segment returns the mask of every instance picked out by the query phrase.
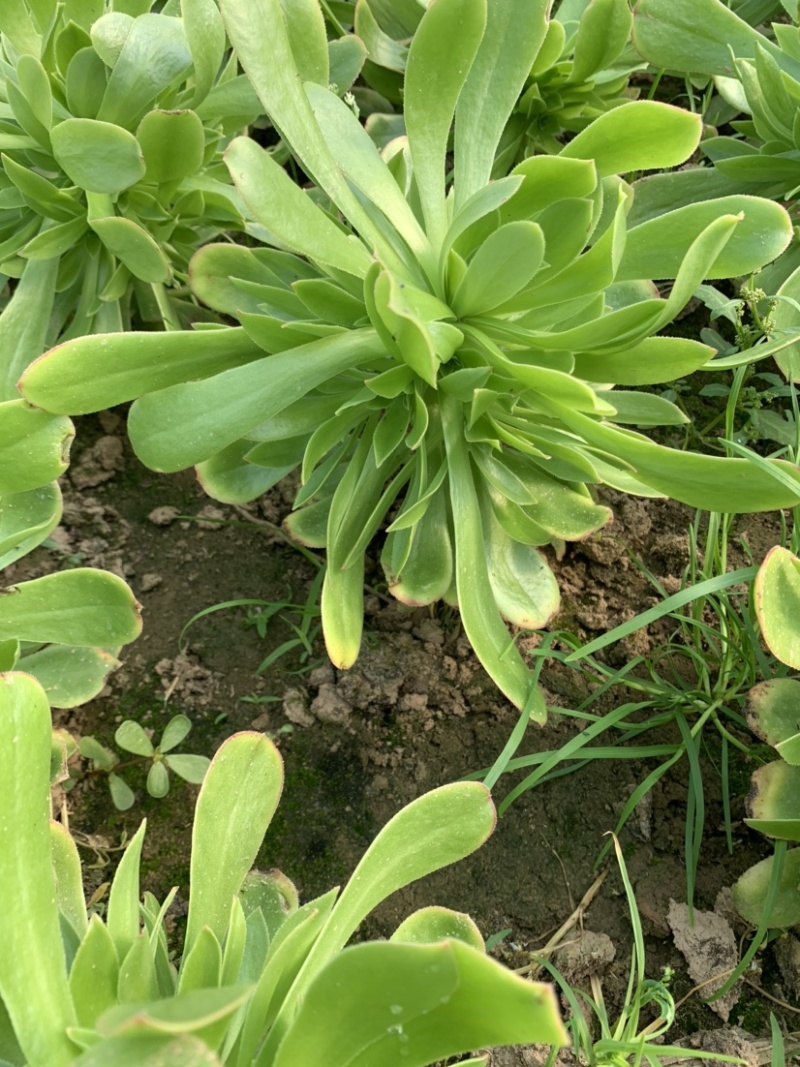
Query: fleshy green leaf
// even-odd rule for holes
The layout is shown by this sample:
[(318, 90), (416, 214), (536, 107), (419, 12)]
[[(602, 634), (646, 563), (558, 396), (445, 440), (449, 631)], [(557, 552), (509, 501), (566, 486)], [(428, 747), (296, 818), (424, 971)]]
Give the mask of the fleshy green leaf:
[[(136, 402), (130, 411), (128, 427), (132, 444), (141, 461), (154, 469), (176, 471), (205, 460), (240, 438), (245, 433), (303, 396), (313, 388), (344, 370), (367, 361), (375, 355), (375, 333), (371, 330), (360, 330), (323, 339), (216, 375), (203, 381), (189, 382), (151, 393)], [(181, 437), (175, 437), (173, 425), (181, 425)], [(214, 409), (215, 419), (209, 421), (207, 411)]]
[(75, 185), (94, 193), (118, 194), (141, 179), (145, 173), (145, 164), (136, 138), (124, 129), (111, 123), (85, 118), (69, 118), (54, 127), (51, 136), (55, 159)]
[(99, 218), (90, 217), (90, 225), (109, 251), (123, 263), (137, 279), (151, 283), (163, 283), (171, 280), (171, 268), (162, 250), (150, 234), (141, 226), (129, 219), (116, 216)]
[(776, 52), (780, 51), (720, 0), (640, 0), (634, 11), (634, 44), (641, 55), (657, 67), (708, 75), (734, 75), (733, 57), (753, 57), (757, 42)]
[(395, 942), (428, 944), (451, 938), (462, 942), (481, 952), (485, 952), (485, 944), (477, 926), (469, 915), (438, 906), (429, 906), (418, 910), (404, 920), (393, 933), (390, 940)]
[(318, 208), (308, 196), (271, 157), (250, 138), (241, 137), (234, 140), (226, 151), (225, 160), (237, 189), (256, 219), (288, 246), (314, 260), (342, 269), (362, 278), (370, 264), (369, 253), (357, 239), (347, 236)]
[(194, 90), (191, 106), (195, 107), (207, 98), (223, 60), (226, 46), (226, 37), (223, 23), (217, 4), (212, 0), (181, 0), (181, 10), (182, 20), (193, 62)]
[(549, 986), (526, 982), (469, 946), (454, 940), (434, 945), (375, 943), (351, 947), (332, 962), (310, 987), (275, 1060), (275, 1067), (293, 1067), (297, 1064), (323, 1063), (332, 1067), (367, 1061), (376, 1067), (391, 1067), (405, 1059), (414, 1064), (431, 1063), (474, 1048), (492, 1045), (529, 1043), (564, 1044), (566, 1039), (558, 1017), (554, 994)]
[(78, 706), (97, 696), (102, 689), (110, 672), (121, 665), (116, 656), (119, 646), (115, 645), (113, 650), (91, 647), (58, 644), (25, 654), (20, 663), (20, 668), (33, 675), (42, 685), (52, 707), (67, 708)]
[(653, 101), (634, 101), (606, 112), (597, 118), (584, 130), (575, 136), (560, 153), (560, 158), (593, 160), (601, 177), (638, 170), (673, 167), (685, 162), (697, 147), (702, 131), (700, 116), (664, 103)]
[(74, 436), (74, 429), (69, 419), (34, 408), (23, 400), (12, 400), (0, 404), (0, 449), (4, 458), (0, 470), (0, 495), (15, 494), (42, 487), (60, 476), (68, 466), (69, 447)]
[[(770, 857), (748, 869), (733, 886), (733, 898), (736, 909), (743, 918), (754, 927), (758, 927), (764, 908), (764, 903), (774, 864), (774, 857)], [(800, 880), (800, 847), (786, 852), (777, 895), (768, 919), (768, 926), (772, 928), (787, 928), (800, 924), (800, 894), (796, 891)]]
[(774, 259), (786, 248), (791, 238), (791, 223), (782, 206), (765, 199), (747, 196), (734, 196), (687, 205), (653, 219), (629, 230), (622, 260), (617, 276), (618, 281), (637, 278), (675, 278), (685, 251), (705, 228), (725, 214), (743, 216), (733, 234), (706, 275), (710, 279), (735, 277), (753, 272)]
[[(20, 387), (31, 402), (56, 413), (86, 414), (132, 400), (146, 392), (212, 375), (263, 357), (263, 350), (253, 343), (241, 327), (221, 330), (127, 333), (76, 338), (54, 348), (25, 373)], [(100, 364), (103, 369), (102, 375), (96, 371)]]
[(745, 821), (748, 826), (772, 838), (800, 842), (800, 766), (791, 766), (783, 760), (778, 760), (758, 768), (753, 774), (750, 794), (747, 801), (748, 817)]
[(86, 1027), (93, 1027), (99, 1015), (117, 1003), (117, 987), (119, 975), (119, 963), (114, 943), (105, 925), (98, 915), (94, 913), (89, 924), (88, 931), (77, 950), (70, 972), (69, 985), (79, 1024)]
[(404, 92), (405, 119), (415, 176), (428, 236), (435, 250), (441, 247), (447, 226), (445, 202), (445, 161), (450, 130), (457, 101), (481, 42), (486, 24), (486, 0), (438, 0), (428, 7), (414, 35), (407, 58)]
[(761, 739), (775, 747), (785, 761), (791, 765), (800, 766), (800, 728), (798, 724), (798, 708), (800, 704), (800, 681), (788, 678), (775, 678), (761, 683), (749, 690), (745, 710), (749, 728)]
[(800, 608), (800, 562), (788, 549), (775, 545), (768, 553), (759, 569), (754, 587), (757, 616), (763, 637), (771, 652), (780, 660), (795, 669), (800, 669), (800, 628), (798, 624)]
[(0, 954), (0, 994), (28, 1063), (67, 1067), (74, 1061), (75, 1048), (67, 1036), (67, 1028), (77, 1022), (68, 989), (65, 963), (56, 905), (49, 822), (51, 718), (45, 695), (35, 679), (20, 673), (0, 674), (0, 748), (4, 754), (3, 774), (0, 778), (0, 803), (4, 815), (0, 822), (0, 889), (5, 903), (0, 914), (0, 938), (5, 949)]
[(125, 720), (117, 729), (115, 733), (115, 740), (118, 746), (137, 755), (148, 757), (152, 756), (154, 749), (152, 742), (140, 724), (133, 720)]
[(136, 132), (136, 137), (146, 169), (145, 180), (149, 182), (161, 183), (180, 180), (194, 174), (202, 166), (205, 149), (205, 138), (202, 124), (195, 112), (190, 110), (176, 111), (154, 110), (145, 115)]
[(226, 740), (216, 754), (207, 773), (196, 804), (191, 861), (191, 894), (186, 936), (186, 952), (191, 949), (202, 928), (207, 926), (220, 941), (227, 931), (232, 897), (236, 894), (253, 863), (279, 799), (283, 783), (282, 761), (273, 743), (260, 733), (239, 733)]
[(146, 827), (146, 820), (142, 820), (138, 830), (127, 845), (113, 878), (109, 895), (106, 917), (106, 923), (121, 966), (137, 939), (140, 931), (139, 895), (139, 869), (141, 853)]
[(455, 186), (456, 208), (461, 208), (469, 198), (488, 185), (499, 140), (508, 117), (523, 88), (546, 32), (546, 15), (548, 4), (543, 0), (495, 0), (487, 6), (486, 27), (478, 50), (458, 98), (455, 126)]
[(61, 495), (56, 482), (33, 490), (9, 495), (0, 496), (0, 570), (29, 552), (46, 538), (58, 523), (61, 516)]
[(0, 639), (12, 636), (31, 642), (105, 647), (129, 643), (139, 635), (141, 626), (139, 606), (126, 583), (114, 574), (89, 568), (74, 568), (8, 587), (0, 592)]
[(59, 912), (67, 918), (80, 938), (85, 935), (88, 925), (83, 890), (81, 864), (76, 844), (66, 828), (59, 822), (50, 820), (50, 835), (56, 896)]

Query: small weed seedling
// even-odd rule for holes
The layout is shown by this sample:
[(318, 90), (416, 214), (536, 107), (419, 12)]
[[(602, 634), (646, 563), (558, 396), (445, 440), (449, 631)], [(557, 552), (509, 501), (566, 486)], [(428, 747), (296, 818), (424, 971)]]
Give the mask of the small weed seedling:
[[(55, 743), (62, 748), (64, 757), (55, 776), (65, 788), (74, 785), (75, 781), (88, 774), (106, 774), (112, 800), (117, 810), (129, 810), (135, 801), (135, 793), (120, 772), (129, 768), (149, 765), (145, 787), (149, 795), (155, 798), (165, 797), (170, 787), (170, 771), (187, 782), (198, 784), (202, 782), (210, 761), (206, 756), (173, 752), (186, 737), (193, 726), (185, 715), (176, 715), (168, 722), (158, 744), (154, 744), (149, 735), (139, 723), (133, 720), (125, 720), (118, 728), (115, 734), (116, 745), (134, 758), (121, 759), (113, 750), (102, 744), (94, 736), (83, 736), (77, 744), (70, 738), (65, 739), (63, 735), (55, 735)], [(82, 774), (69, 766), (69, 756), (77, 751), (84, 759), (91, 761), (91, 770)]]

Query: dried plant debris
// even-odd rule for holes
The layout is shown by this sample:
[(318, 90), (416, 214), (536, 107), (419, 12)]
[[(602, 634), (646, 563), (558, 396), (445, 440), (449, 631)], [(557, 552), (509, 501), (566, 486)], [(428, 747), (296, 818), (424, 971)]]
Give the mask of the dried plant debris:
[[(721, 988), (730, 972), (740, 962), (734, 932), (727, 920), (715, 912), (701, 911), (695, 908), (691, 917), (687, 905), (671, 900), (667, 918), (676, 946), (686, 959), (690, 976), (698, 984), (707, 983), (703, 989), (704, 996), (710, 996)], [(739, 996), (739, 990), (735, 987), (724, 996), (710, 1002), (710, 1006), (726, 1023)]]

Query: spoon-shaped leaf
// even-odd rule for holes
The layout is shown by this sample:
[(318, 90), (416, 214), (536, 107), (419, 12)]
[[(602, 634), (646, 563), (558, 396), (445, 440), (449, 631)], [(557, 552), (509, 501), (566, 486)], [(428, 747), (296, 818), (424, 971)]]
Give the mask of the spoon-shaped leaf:
[(89, 568), (74, 568), (5, 588), (0, 593), (0, 638), (15, 637), (26, 641), (103, 647), (129, 643), (137, 637), (141, 630), (140, 607), (126, 583), (114, 574)]
[(408, 52), (404, 94), (405, 120), (414, 170), (428, 236), (435, 250), (440, 249), (447, 227), (447, 214), (445, 202), (445, 161), (450, 130), (457, 101), (481, 41), (486, 23), (486, 0), (437, 0), (426, 11), (414, 36)]
[(128, 333), (75, 338), (53, 349), (28, 369), (20, 383), (21, 389), (30, 402), (55, 413), (85, 414), (132, 400), (143, 394), (186, 381), (207, 377), (254, 360), (263, 359), (264, 353), (239, 327), (220, 330)]
[(252, 866), (278, 802), (283, 784), (283, 764), (277, 749), (262, 733), (233, 734), (218, 750), (206, 774), (196, 805), (193, 833), (190, 878), (190, 899), (185, 952), (189, 952), (203, 928), (207, 926), (221, 943), (228, 928), (232, 898), (237, 894), (246, 875)]
[(0, 674), (0, 750), (3, 755), (3, 773), (0, 779), (0, 891), (4, 903), (0, 915), (0, 995), (30, 1067), (69, 1067), (77, 1051), (65, 1033), (76, 1021), (67, 983), (66, 966), (57, 912), (49, 827), (50, 755), (51, 718), (45, 694), (37, 682), (23, 673)]
[(775, 545), (768, 553), (759, 569), (754, 586), (757, 616), (763, 637), (773, 655), (794, 669), (800, 669), (800, 634), (797, 623), (800, 614), (800, 561), (789, 550)]
[(276, 1067), (324, 1063), (330, 1067), (393, 1067), (401, 1062), (420, 1067), (478, 1047), (536, 1042), (557, 1045), (565, 1043), (566, 1036), (560, 1023), (553, 990), (544, 984), (526, 982), (473, 948), (453, 939), (432, 945), (376, 943), (351, 947), (330, 964), (313, 983), (274, 1061)]

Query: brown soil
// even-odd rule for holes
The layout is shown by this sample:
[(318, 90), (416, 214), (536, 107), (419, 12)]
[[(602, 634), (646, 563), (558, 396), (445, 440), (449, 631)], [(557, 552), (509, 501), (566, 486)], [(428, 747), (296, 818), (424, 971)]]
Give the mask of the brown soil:
[[(366, 634), (361, 657), (350, 672), (337, 672), (326, 662), (320, 638), (308, 663), (292, 652), (259, 676), (259, 664), (293, 632), (279, 616), (262, 639), (242, 608), (209, 613), (180, 636), (191, 617), (217, 603), (240, 599), (304, 603), (316, 568), (274, 532), (292, 497), (279, 489), (245, 511), (208, 502), (190, 473), (164, 478), (143, 469), (130, 452), (118, 414), (81, 423), (63, 523), (49, 549), (40, 549), (5, 576), (8, 583), (60, 566), (99, 565), (125, 575), (144, 606), (144, 636), (122, 653), (123, 664), (99, 699), (82, 708), (57, 714), (60, 724), (111, 745), (118, 722), (131, 717), (157, 732), (178, 711), (189, 715), (195, 727), (182, 749), (209, 755), (236, 729), (263, 729), (276, 739), (288, 773), (282, 803), (264, 844), (262, 867), (280, 867), (295, 880), (305, 900), (345, 880), (380, 826), (403, 805), (426, 790), (490, 766), (518, 719), (479, 667), (452, 609), (409, 610), (383, 594), (377, 565), (368, 575)], [(521, 967), (573, 911), (601, 868), (609, 876), (569, 939), (580, 939), (582, 929), (606, 938), (594, 965), (611, 1008), (624, 994), (630, 961), (631, 928), (622, 885), (614, 860), (597, 858), (629, 795), (658, 762), (602, 760), (525, 793), (500, 820), (492, 840), (475, 855), (396, 894), (370, 917), (359, 936), (385, 937), (411, 909), (434, 902), (471, 913), (486, 936), (510, 929), (497, 954)], [(635, 559), (674, 593), (688, 559), (688, 510), (668, 502), (635, 500), (608, 493), (616, 514), (613, 526), (554, 561), (565, 600), (556, 624), (586, 641), (659, 601)], [(686, 902), (683, 844), (687, 789), (683, 762), (662, 779), (630, 819), (620, 838), (644, 925), (650, 978), (671, 966), (676, 1000), (694, 985), (668, 926), (669, 901)], [(158, 895), (186, 882), (194, 788), (177, 781), (164, 801), (150, 799), (138, 770), (128, 777), (138, 801), (126, 814), (113, 811), (103, 781), (87, 778), (69, 795), (70, 825), (82, 836), (91, 889), (107, 880), (120, 842), (147, 816), (143, 884)], [(732, 770), (733, 855), (726, 849), (715, 743), (710, 733), (704, 759), (706, 826), (696, 888), (696, 906), (711, 911), (719, 892), (770, 849), (741, 823), (751, 763), (738, 757)], [(550, 660), (541, 675), (551, 707), (576, 708), (591, 690), (578, 672)], [(580, 729), (579, 720), (553, 710), (546, 727), (529, 726), (519, 754), (555, 749)], [(759, 1034), (768, 1030), (769, 1005), (746, 986), (729, 1020)], [(669, 636), (664, 624), (607, 650), (606, 661), (617, 667)], [(695, 995), (681, 1011), (672, 1038), (720, 1023)], [(790, 970), (783, 978), (769, 951), (755, 980), (779, 999), (793, 999)], [(764, 519), (740, 524), (757, 560), (778, 536)], [(612, 692), (590, 710), (607, 711), (623, 697)], [(508, 775), (494, 789), (499, 801), (520, 776)], [(667, 729), (655, 740), (674, 743), (678, 735)]]

